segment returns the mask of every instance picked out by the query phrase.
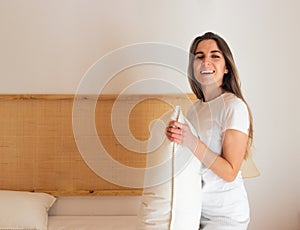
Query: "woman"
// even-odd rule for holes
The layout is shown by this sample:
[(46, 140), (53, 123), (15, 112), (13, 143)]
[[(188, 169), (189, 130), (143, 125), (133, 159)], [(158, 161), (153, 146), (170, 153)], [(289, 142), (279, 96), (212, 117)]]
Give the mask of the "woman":
[(232, 54), (226, 42), (219, 36), (213, 33), (209, 32), (194, 39), (190, 49), (190, 56), (188, 72), (190, 85), (193, 91), (199, 100), (195, 103), (189, 111), (187, 117), (197, 131), (198, 136), (194, 136), (187, 125), (175, 121), (171, 122), (167, 129), (166, 135), (169, 140), (188, 147), (207, 169), (203, 173), (203, 199), (200, 229), (211, 230), (226, 230), (238, 230), (247, 229), (249, 221), (249, 209), (248, 200), (240, 170), (243, 160), (249, 156), (253, 134), (251, 113), (242, 95), (238, 75)]

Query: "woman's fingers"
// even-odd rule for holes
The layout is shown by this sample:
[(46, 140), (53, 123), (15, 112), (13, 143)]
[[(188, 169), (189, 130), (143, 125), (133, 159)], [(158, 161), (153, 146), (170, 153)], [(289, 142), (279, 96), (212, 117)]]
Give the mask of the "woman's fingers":
[(167, 138), (172, 142), (174, 142), (180, 144), (182, 143), (182, 139), (180, 135), (179, 137), (174, 135), (174, 134), (168, 136), (167, 134)]
[(167, 138), (171, 141), (176, 143), (181, 144), (183, 140), (183, 132), (182, 128), (184, 127), (184, 124), (181, 123), (176, 121), (171, 121), (173, 122), (170, 122), (168, 127), (166, 128), (166, 132)]
[(192, 133), (188, 125), (187, 124), (179, 123), (181, 122), (172, 121), (166, 129), (166, 135), (168, 139), (172, 142), (183, 145), (187, 147), (192, 151), (195, 151), (198, 141), (197, 143), (198, 138)]
[(181, 123), (176, 121), (172, 121), (169, 123), (169, 127), (178, 128), (178, 129), (182, 129), (182, 128), (184, 124)]
[(177, 134), (181, 135), (182, 133), (182, 129), (176, 128), (178, 127), (171, 126), (170, 125), (167, 129), (168, 132), (173, 134)]

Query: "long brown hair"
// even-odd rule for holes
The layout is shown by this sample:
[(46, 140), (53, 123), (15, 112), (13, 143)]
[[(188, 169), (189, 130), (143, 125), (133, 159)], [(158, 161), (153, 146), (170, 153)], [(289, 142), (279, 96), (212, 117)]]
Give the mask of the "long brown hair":
[(237, 69), (234, 61), (233, 56), (228, 45), (225, 40), (218, 35), (212, 32), (208, 32), (203, 35), (196, 37), (193, 41), (190, 48), (189, 60), (188, 73), (188, 77), (190, 85), (197, 98), (201, 100), (205, 100), (201, 85), (195, 78), (193, 64), (196, 50), (199, 43), (204, 40), (214, 40), (217, 44), (218, 47), (222, 52), (225, 59), (225, 64), (228, 70), (228, 73), (224, 74), (223, 81), (221, 86), (224, 91), (231, 92), (239, 98), (244, 101), (248, 108), (250, 125), (249, 127), (248, 140), (247, 151), (246, 149), (245, 159), (249, 157), (251, 153), (251, 148), (253, 140), (253, 120), (251, 111), (249, 107), (242, 94), (240, 81)]

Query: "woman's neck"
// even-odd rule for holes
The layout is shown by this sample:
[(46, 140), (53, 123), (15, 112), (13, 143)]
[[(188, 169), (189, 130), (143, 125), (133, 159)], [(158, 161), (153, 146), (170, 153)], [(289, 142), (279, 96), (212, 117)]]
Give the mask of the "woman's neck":
[(211, 86), (204, 86), (206, 87), (202, 87), (203, 92), (205, 100), (205, 102), (207, 102), (216, 98), (221, 95), (224, 91), (221, 87)]

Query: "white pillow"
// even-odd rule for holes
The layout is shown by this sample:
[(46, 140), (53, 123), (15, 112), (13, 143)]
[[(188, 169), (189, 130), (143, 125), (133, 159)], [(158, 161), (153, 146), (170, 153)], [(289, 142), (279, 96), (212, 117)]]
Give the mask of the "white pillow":
[[(193, 230), (198, 230), (200, 222), (202, 204), (202, 178), (201, 173), (202, 165), (198, 159), (185, 147), (170, 142), (165, 136), (165, 129), (171, 120), (177, 120), (181, 122), (187, 122), (178, 106), (172, 113), (168, 113), (163, 116), (157, 121), (152, 124), (151, 131), (152, 138), (149, 139), (147, 158), (147, 164), (144, 181), (144, 188), (141, 201), (141, 206), (138, 215), (138, 230), (180, 230), (184, 229)], [(192, 126), (188, 123), (193, 133), (196, 133)], [(157, 146), (155, 150), (152, 149)]]
[(0, 229), (11, 230), (26, 230), (47, 230), (48, 212), (49, 208), (52, 206), (56, 199), (56, 198), (48, 194), (44, 193), (27, 192), (19, 191), (0, 190)]

